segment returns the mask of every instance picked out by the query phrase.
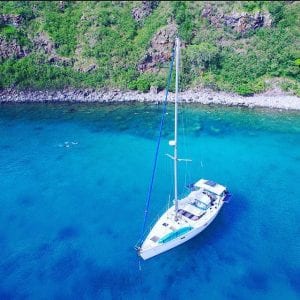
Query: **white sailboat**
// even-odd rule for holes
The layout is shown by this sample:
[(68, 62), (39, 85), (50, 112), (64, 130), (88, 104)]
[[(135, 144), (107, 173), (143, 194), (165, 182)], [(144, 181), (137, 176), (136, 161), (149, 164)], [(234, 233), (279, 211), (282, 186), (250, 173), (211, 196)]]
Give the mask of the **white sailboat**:
[(174, 147), (174, 155), (170, 156), (174, 161), (174, 203), (158, 220), (145, 238), (137, 248), (138, 255), (145, 260), (169, 250), (189, 240), (197, 235), (205, 229), (215, 218), (222, 207), (225, 200), (229, 194), (226, 187), (210, 180), (201, 179), (193, 184), (191, 193), (182, 199), (178, 200), (177, 177), (177, 164), (179, 160), (177, 153), (177, 129), (178, 97), (179, 71), (180, 49), (180, 43), (179, 38), (176, 38), (176, 69), (175, 114), (174, 140), (168, 143)]

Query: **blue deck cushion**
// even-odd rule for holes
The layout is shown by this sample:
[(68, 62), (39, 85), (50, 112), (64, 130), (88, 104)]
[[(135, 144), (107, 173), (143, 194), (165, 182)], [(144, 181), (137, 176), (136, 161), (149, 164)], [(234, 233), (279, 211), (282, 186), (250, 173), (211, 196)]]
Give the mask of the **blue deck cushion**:
[(190, 226), (186, 227), (184, 227), (179, 229), (176, 231), (171, 232), (166, 235), (159, 240), (158, 243), (165, 243), (170, 241), (188, 232), (194, 228)]

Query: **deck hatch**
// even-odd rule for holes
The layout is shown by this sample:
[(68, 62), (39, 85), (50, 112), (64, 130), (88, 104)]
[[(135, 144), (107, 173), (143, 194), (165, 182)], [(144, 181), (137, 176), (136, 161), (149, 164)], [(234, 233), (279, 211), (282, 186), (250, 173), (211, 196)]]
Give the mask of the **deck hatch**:
[(209, 180), (208, 180), (204, 183), (207, 185), (212, 186), (210, 187), (214, 187), (218, 184), (216, 182)]
[(150, 238), (151, 241), (156, 242), (160, 239), (158, 238), (160, 237), (154, 236)]

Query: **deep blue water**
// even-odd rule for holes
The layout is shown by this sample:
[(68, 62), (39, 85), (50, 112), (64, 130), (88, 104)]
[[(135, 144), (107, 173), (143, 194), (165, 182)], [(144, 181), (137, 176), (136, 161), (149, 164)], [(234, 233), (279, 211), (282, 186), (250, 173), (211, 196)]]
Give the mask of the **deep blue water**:
[[(0, 106), (0, 189), (1, 193), (0, 226), (0, 299), (202, 299), (299, 299), (300, 293), (300, 121), (300, 113), (196, 106), (187, 106), (179, 117), (181, 127), (179, 152), (181, 156), (191, 158), (194, 162), (180, 165), (180, 191), (185, 193), (184, 185), (202, 177), (217, 181), (227, 186), (233, 195), (230, 203), (225, 206), (216, 219), (202, 234), (185, 244), (153, 259), (141, 263), (141, 270), (133, 247), (139, 238), (142, 224), (144, 207), (151, 171), (161, 107), (152, 105), (6, 104)], [(149, 221), (153, 221), (166, 207), (172, 188), (172, 163), (164, 154), (171, 151), (167, 143), (172, 131), (172, 114), (170, 110), (167, 116), (150, 210)]]

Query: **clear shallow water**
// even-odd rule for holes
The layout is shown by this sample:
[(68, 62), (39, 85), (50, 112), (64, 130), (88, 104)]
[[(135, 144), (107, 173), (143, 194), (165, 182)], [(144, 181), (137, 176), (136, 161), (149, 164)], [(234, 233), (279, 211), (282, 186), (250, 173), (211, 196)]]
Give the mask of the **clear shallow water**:
[[(150, 177), (161, 107), (140, 104), (128, 105), (7, 104), (0, 106), (0, 185), (1, 195), (0, 224), (0, 299), (191, 299), (255, 299), (299, 299), (300, 285), (299, 197), (300, 193), (300, 113), (190, 106), (178, 117), (185, 129), (180, 131), (182, 157), (192, 158), (192, 164), (181, 164), (180, 192), (185, 192), (184, 184), (203, 177), (215, 180), (228, 186), (233, 195), (231, 202), (225, 206), (215, 221), (202, 234), (180, 247), (141, 264), (142, 272), (138, 267), (138, 260), (133, 248), (139, 237), (143, 218), (144, 205)], [(171, 110), (167, 117), (149, 219), (151, 221), (164, 210), (172, 188), (171, 163), (164, 154), (171, 151), (167, 145), (173, 127)]]

